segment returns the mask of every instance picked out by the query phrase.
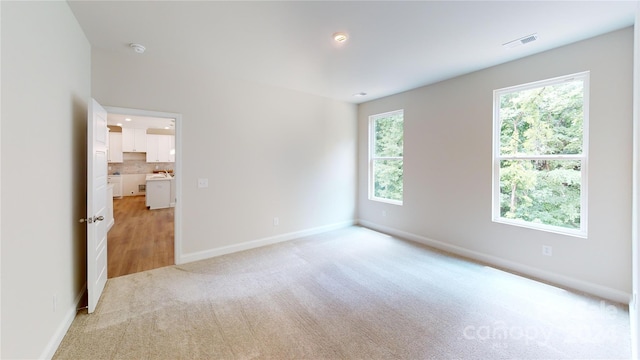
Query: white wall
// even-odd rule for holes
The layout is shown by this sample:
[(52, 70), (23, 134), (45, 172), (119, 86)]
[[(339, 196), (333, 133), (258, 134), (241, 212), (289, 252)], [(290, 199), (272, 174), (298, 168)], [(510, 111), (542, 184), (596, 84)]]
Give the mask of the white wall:
[[(353, 222), (355, 216), (357, 131), (356, 106), (306, 94), (226, 77), (222, 74), (209, 77), (203, 72), (175, 64), (156, 62), (151, 57), (130, 52), (118, 53), (94, 49), (92, 63), (92, 88), (94, 96), (102, 105), (177, 113), (182, 114), (182, 147), (182, 199), (178, 199), (183, 209), (182, 246), (183, 262), (242, 248), (246, 242), (270, 238), (284, 239), (286, 234)], [(209, 178), (209, 188), (197, 188), (197, 178)], [(281, 221), (277, 228), (272, 225), (275, 216)]]
[[(389, 231), (401, 232), (419, 241), (429, 242), (444, 248), (557, 282), (625, 302), (631, 290), (631, 216), (632, 92), (633, 30), (629, 28), (436, 84), (359, 105), (359, 218), (367, 225)], [(587, 70), (591, 71), (589, 190), (588, 239), (559, 235), (491, 222), (492, 140), (492, 93), (495, 89)], [(405, 116), (405, 150), (404, 207), (368, 201), (367, 196), (367, 119), (369, 115), (403, 108)], [(542, 244), (553, 246), (553, 257), (541, 256)]]
[(638, 307), (638, 293), (640, 290), (640, 249), (639, 245), (640, 237), (640, 58), (640, 1), (637, 1), (637, 9), (635, 18), (634, 35), (634, 56), (633, 87), (633, 173), (632, 196), (632, 300), (629, 306), (632, 358), (637, 360), (640, 356), (640, 313)]
[[(1, 173), (2, 240), (1, 281), (2, 297), (1, 322), (2, 336), (0, 357), (5, 358), (35, 358), (52, 356), (75, 314), (76, 304), (86, 282), (86, 228), (78, 222), (85, 212), (86, 125), (87, 103), (90, 97), (90, 45), (75, 19), (66, 2), (11, 2), (1, 1), (2, 46)], [(53, 311), (53, 295), (57, 296), (57, 310)]]

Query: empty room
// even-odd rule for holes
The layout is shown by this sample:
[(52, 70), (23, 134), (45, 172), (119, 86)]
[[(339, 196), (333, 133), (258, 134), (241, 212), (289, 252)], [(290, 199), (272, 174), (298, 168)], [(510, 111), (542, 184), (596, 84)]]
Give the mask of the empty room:
[[(1, 58), (0, 188), (1, 294), (0, 357), (11, 359), (172, 359), (177, 358), (370, 359), (638, 359), (638, 228), (640, 149), (638, 106), (640, 77), (638, 1), (615, 1), (1, 1), (0, 6)], [(116, 277), (108, 273), (109, 234), (105, 224), (114, 199), (107, 179), (134, 166), (108, 164), (107, 118), (113, 114), (172, 119), (171, 173), (150, 175), (153, 182), (169, 181), (171, 228), (172, 249), (168, 266)], [(140, 178), (155, 171), (146, 150), (122, 151), (141, 164)]]

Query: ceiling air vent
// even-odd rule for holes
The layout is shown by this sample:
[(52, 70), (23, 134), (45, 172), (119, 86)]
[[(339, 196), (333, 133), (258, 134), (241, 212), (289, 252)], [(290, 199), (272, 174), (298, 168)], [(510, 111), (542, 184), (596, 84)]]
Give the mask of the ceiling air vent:
[(538, 39), (538, 37), (537, 33), (533, 33), (535, 34), (528, 35), (518, 39), (503, 44), (503, 47), (508, 48), (512, 48), (530, 43)]

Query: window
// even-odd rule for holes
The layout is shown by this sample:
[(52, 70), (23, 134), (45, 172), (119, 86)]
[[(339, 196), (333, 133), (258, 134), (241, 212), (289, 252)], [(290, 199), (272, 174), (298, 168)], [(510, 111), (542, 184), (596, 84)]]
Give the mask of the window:
[(493, 180), (493, 221), (583, 237), (587, 236), (587, 178), (589, 73), (585, 72), (494, 91)]
[(369, 116), (370, 147), (369, 176), (369, 199), (379, 201), (402, 205), (403, 199), (403, 110), (400, 110), (391, 112)]

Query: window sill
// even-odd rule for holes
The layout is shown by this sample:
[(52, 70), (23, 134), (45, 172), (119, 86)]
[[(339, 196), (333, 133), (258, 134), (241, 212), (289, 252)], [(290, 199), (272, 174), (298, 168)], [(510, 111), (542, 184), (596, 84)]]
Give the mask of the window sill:
[(369, 200), (379, 202), (386, 203), (394, 205), (402, 206), (403, 205), (403, 201), (394, 200), (381, 198), (373, 197), (369, 197)]
[(536, 230), (552, 233), (586, 239), (588, 237), (586, 232), (579, 230), (564, 228), (556, 226), (547, 225), (528, 222), (520, 220), (507, 219), (503, 218), (493, 218), (492, 221), (498, 223), (515, 226)]

